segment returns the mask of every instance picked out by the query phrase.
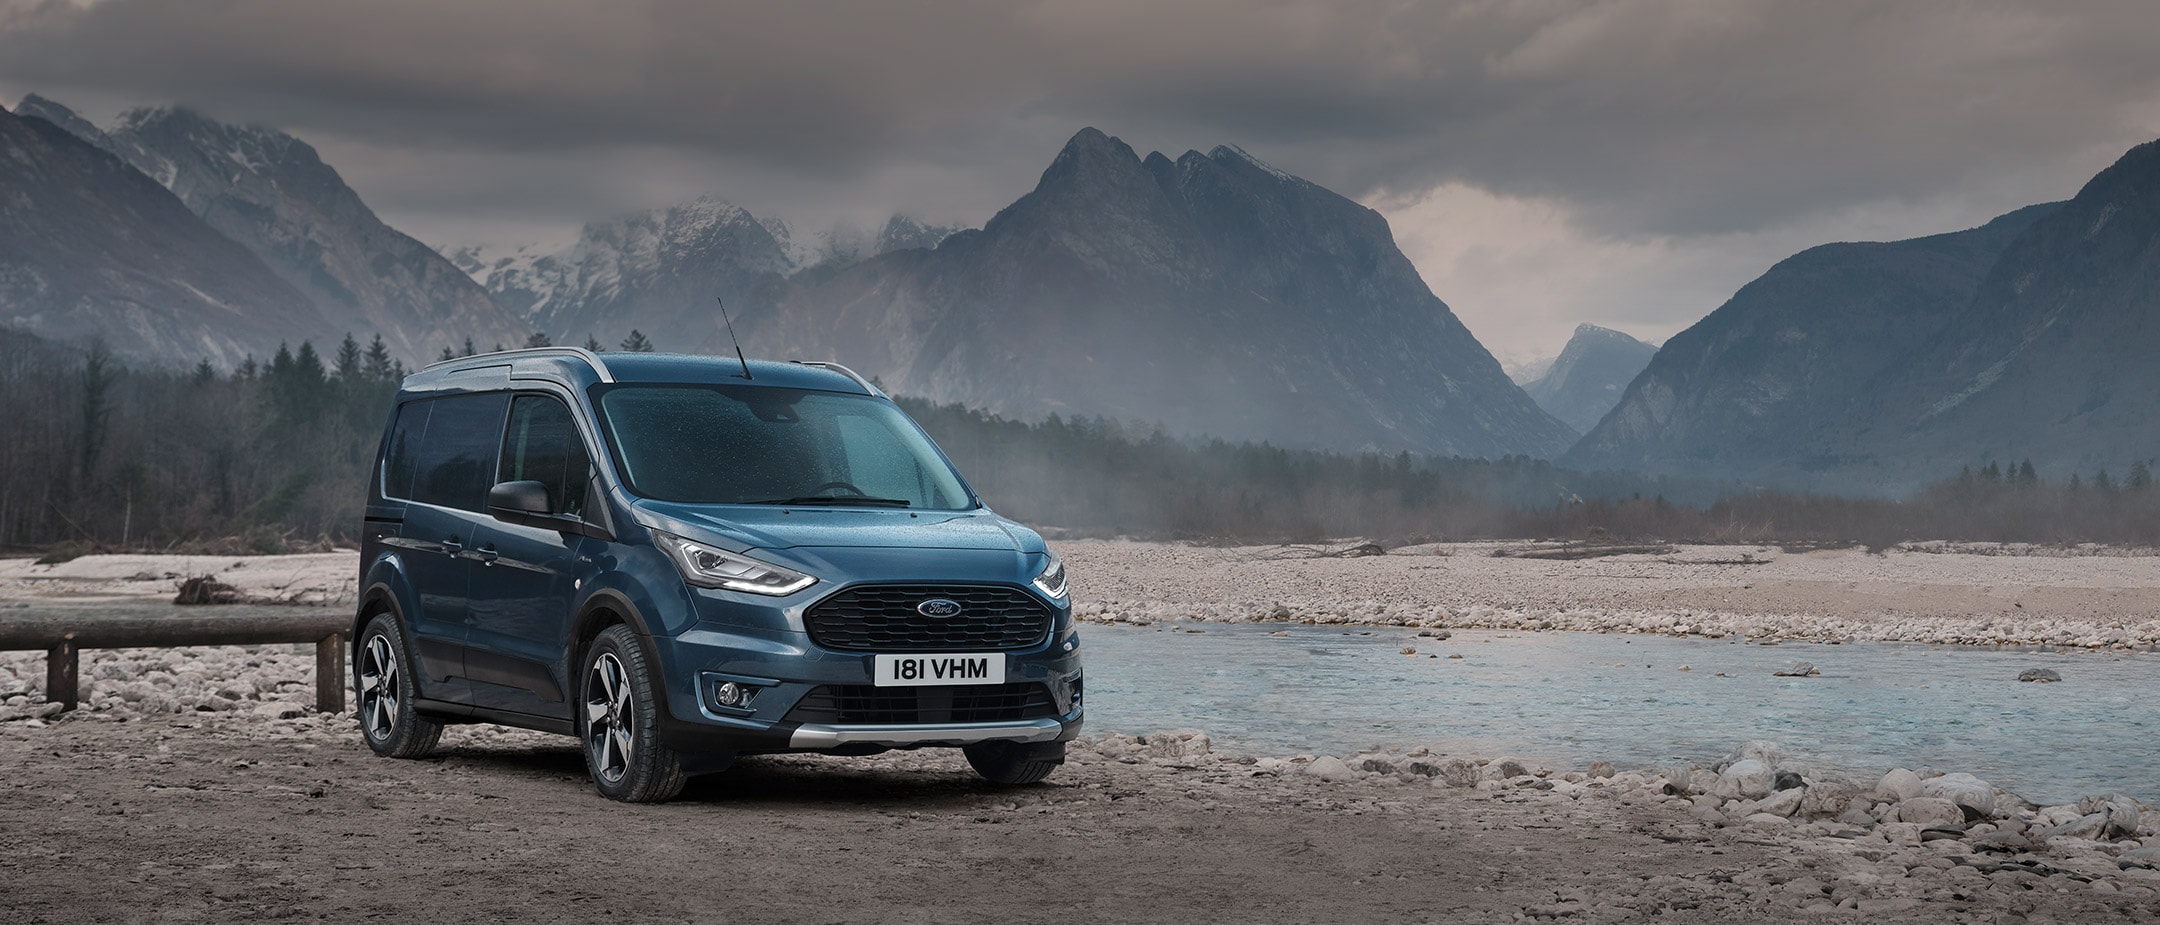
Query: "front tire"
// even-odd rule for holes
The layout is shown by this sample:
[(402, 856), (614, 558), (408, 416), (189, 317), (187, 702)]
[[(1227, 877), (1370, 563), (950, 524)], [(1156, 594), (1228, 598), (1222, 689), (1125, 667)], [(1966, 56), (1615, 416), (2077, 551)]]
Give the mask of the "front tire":
[(415, 758), (425, 756), (437, 745), (443, 724), (420, 715), (415, 708), (415, 681), (396, 619), (389, 613), (378, 613), (366, 625), (354, 661), (354, 682), (358, 718), (365, 742), (377, 755), (395, 758)]
[(1026, 744), (1009, 742), (983, 742), (962, 747), (963, 752), (972, 768), (985, 779), (1001, 785), (1025, 785), (1040, 782), (1065, 762), (1065, 743)]
[(638, 803), (664, 802), (678, 795), (688, 780), (679, 755), (659, 741), (659, 700), (656, 675), (632, 629), (619, 623), (600, 632), (582, 660), (578, 730), (585, 758), (598, 792), (614, 800)]

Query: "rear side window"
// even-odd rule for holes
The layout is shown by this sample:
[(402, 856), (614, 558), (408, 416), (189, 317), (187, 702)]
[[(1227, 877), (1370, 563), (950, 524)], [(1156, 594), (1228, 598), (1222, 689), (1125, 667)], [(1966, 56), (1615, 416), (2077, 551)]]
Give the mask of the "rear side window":
[(384, 456), (382, 475), (381, 495), (388, 498), (410, 499), (416, 464), (416, 454), (434, 404), (431, 400), (406, 403), (399, 410)]
[(551, 513), (583, 516), (586, 490), (590, 470), (589, 457), (570, 409), (562, 401), (544, 395), (520, 395), (512, 404), (496, 481), (540, 481), (547, 489)]
[[(509, 397), (502, 393), (453, 396), (408, 404), (400, 413), (399, 429), (404, 429), (408, 415), (423, 414), (426, 423), (411, 454), (410, 500), (477, 512), (481, 510), (495, 469)], [(386, 467), (386, 492), (395, 489), (396, 466)], [(398, 458), (393, 447), (393, 465)]]

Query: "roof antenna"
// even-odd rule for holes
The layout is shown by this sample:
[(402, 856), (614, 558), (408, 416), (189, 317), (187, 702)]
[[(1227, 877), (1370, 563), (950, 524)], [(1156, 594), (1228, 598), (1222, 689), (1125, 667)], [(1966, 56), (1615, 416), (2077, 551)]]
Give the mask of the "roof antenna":
[(732, 323), (726, 312), (723, 298), (716, 297), (715, 303), (719, 306), (742, 370), (742, 374), (746, 380), (752, 380), (752, 376), (742, 353), (739, 342), (732, 328)]

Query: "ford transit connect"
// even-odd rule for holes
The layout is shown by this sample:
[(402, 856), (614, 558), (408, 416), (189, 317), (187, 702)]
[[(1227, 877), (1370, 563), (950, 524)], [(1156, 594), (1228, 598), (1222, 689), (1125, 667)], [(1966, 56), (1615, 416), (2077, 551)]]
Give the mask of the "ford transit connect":
[(385, 429), (367, 497), (352, 663), (362, 738), (380, 756), (425, 755), (447, 723), (490, 722), (576, 736), (598, 791), (618, 801), (664, 801), (678, 794), (688, 776), (722, 769), (737, 755), (789, 752), (865, 755), (892, 749), (957, 746), (980, 775), (1001, 784), (1034, 783), (1053, 771), (1082, 722), (1082, 670), (1062, 563), (1035, 532), (990, 511), (919, 427), (871, 383), (840, 366), (540, 348), (438, 362), (404, 381)]

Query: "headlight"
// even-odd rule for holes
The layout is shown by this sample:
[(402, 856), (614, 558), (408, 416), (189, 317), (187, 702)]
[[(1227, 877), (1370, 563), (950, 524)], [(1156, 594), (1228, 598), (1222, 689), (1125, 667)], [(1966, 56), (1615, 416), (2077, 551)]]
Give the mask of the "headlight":
[(688, 583), (698, 586), (777, 596), (793, 593), (816, 582), (814, 577), (739, 554), (725, 551), (709, 545), (655, 530), (653, 534), (661, 548), (669, 554)]
[(1061, 560), (1055, 553), (1045, 550), (1046, 564), (1032, 582), (1033, 586), (1052, 599), (1060, 599), (1066, 596), (1068, 590), (1065, 570)]

